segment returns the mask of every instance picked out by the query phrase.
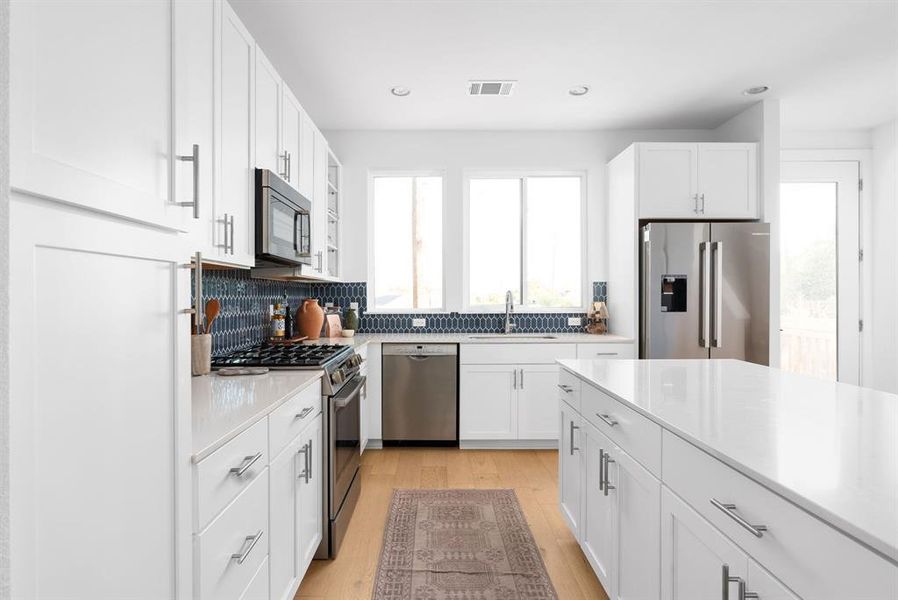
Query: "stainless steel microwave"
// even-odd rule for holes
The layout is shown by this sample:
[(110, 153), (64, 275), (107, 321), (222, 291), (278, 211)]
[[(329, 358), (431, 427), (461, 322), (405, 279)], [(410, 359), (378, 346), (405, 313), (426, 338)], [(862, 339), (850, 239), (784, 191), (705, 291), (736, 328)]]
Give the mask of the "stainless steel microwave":
[(267, 169), (256, 169), (255, 176), (255, 250), (257, 266), (274, 265), (296, 266), (303, 264), (311, 265), (311, 202), (276, 174)]

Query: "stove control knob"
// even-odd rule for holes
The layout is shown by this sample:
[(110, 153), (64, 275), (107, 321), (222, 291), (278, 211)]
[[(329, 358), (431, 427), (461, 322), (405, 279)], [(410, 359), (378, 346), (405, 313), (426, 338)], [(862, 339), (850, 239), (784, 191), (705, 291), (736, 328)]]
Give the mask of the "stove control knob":
[(344, 377), (341, 371), (336, 371), (331, 374), (331, 381), (336, 384), (342, 383), (344, 379)]

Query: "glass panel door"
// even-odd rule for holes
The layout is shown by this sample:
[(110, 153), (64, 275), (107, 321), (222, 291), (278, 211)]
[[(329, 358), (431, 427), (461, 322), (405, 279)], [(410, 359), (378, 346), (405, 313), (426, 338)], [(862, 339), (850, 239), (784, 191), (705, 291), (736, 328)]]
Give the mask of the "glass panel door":
[(858, 328), (860, 297), (858, 249), (858, 164), (854, 162), (787, 162), (783, 164), (780, 200), (780, 365), (783, 370), (857, 384), (859, 379), (860, 349)]

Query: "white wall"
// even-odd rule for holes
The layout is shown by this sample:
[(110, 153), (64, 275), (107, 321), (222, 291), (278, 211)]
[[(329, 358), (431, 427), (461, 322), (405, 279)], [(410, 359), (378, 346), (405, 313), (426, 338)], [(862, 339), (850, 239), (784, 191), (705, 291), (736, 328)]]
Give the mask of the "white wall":
[(736, 115), (715, 129), (715, 140), (723, 142), (757, 142), (759, 146), (759, 167), (762, 219), (770, 224), (770, 276), (769, 329), (769, 365), (780, 366), (780, 345), (779, 330), (780, 304), (779, 281), (780, 275), (779, 252), (779, 218), (780, 164), (780, 108), (778, 100), (763, 100)]
[(9, 87), (9, 0), (0, 0), (0, 599), (10, 598), (9, 581), (9, 413), (9, 338), (8, 334), (9, 316), (8, 306), (9, 274), (8, 264), (9, 214), (9, 115), (8, 111)]
[(872, 337), (873, 380), (868, 387), (898, 393), (898, 119), (880, 126), (872, 131), (873, 162), (873, 191), (871, 238), (869, 258), (872, 262), (872, 314), (869, 320), (869, 332)]
[(802, 131), (786, 130), (781, 132), (781, 149), (823, 149), (827, 150), (838, 149), (842, 150), (855, 149), (868, 149), (872, 147), (872, 135), (870, 130), (846, 130)]
[(461, 306), (462, 170), (518, 169), (580, 171), (586, 172), (588, 224), (587, 273), (588, 281), (604, 280), (607, 272), (607, 260), (604, 240), (606, 205), (605, 163), (634, 141), (703, 141), (713, 139), (713, 132), (705, 130), (646, 130), (638, 131), (549, 132), (421, 131), (325, 131), (327, 139), (344, 166), (343, 185), (345, 199), (343, 239), (350, 240), (343, 257), (343, 277), (349, 281), (364, 281), (368, 279), (367, 232), (367, 185), (369, 171), (408, 170), (443, 170), (447, 179), (448, 222), (444, 226), (447, 250), (446, 254), (447, 308), (457, 311)]

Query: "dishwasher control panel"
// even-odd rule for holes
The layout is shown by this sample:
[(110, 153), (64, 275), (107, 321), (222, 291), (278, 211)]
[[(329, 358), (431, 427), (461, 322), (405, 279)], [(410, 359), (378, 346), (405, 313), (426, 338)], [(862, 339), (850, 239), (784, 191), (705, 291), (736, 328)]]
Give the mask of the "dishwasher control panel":
[(455, 344), (439, 344), (433, 343), (411, 344), (394, 344), (390, 343), (382, 345), (382, 354), (388, 356), (422, 356), (439, 355), (443, 356), (450, 355), (456, 355), (459, 347)]

